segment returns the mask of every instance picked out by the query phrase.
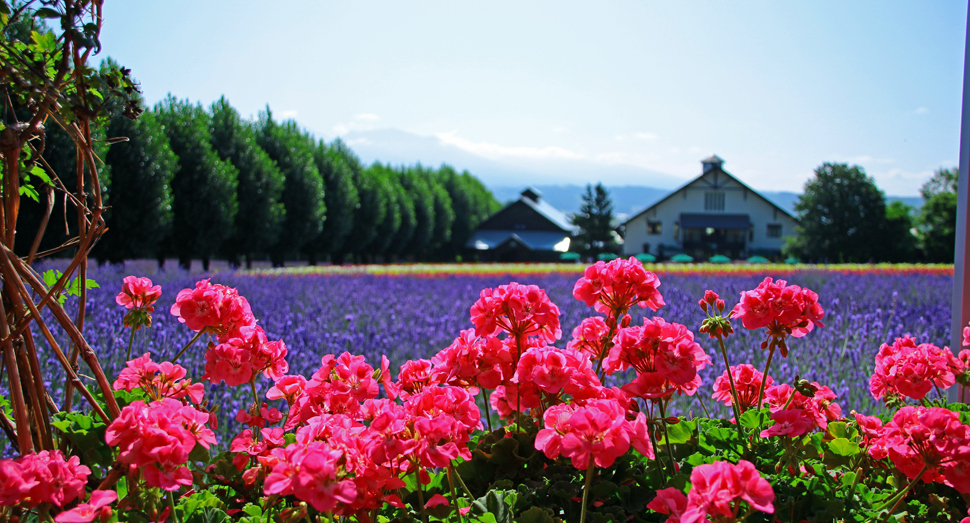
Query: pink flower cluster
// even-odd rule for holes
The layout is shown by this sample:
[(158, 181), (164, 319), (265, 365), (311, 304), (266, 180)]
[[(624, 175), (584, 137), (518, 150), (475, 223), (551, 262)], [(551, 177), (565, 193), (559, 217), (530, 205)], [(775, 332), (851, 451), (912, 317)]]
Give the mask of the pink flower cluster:
[(645, 319), (643, 326), (635, 326), (620, 329), (614, 340), (614, 344), (604, 362), (607, 375), (633, 367), (638, 374), (633, 382), (622, 388), (631, 395), (648, 399), (667, 399), (675, 392), (693, 395), (702, 381), (698, 372), (712, 362), (694, 338), (694, 334), (683, 325), (667, 322), (660, 317)]
[[(785, 336), (803, 337), (816, 326), (823, 327), (824, 312), (818, 301), (818, 295), (812, 291), (795, 285), (788, 285), (785, 280), (774, 281), (769, 277), (752, 290), (742, 292), (740, 301), (731, 312), (731, 318), (740, 318), (745, 328), (752, 330), (768, 327), (769, 335), (781, 350), (782, 357), (787, 356), (787, 347), (784, 343)], [(762, 347), (767, 349), (769, 342), (765, 341)]]
[(948, 347), (941, 348), (928, 343), (917, 344), (912, 337), (906, 336), (902, 338), (896, 338), (892, 345), (883, 344), (876, 355), (874, 372), (870, 379), (870, 391), (876, 399), (886, 398), (888, 400), (902, 396), (920, 400), (935, 387), (946, 390), (956, 382), (956, 376), (964, 371), (964, 364), (954, 356)]
[(566, 348), (587, 353), (591, 359), (597, 359), (601, 357), (606, 338), (609, 334), (609, 328), (603, 318), (598, 316), (594, 317), (586, 318), (572, 331), (572, 339), (567, 343)]
[[(763, 382), (763, 373), (750, 364), (741, 364), (736, 366), (730, 366), (731, 374), (737, 391), (739, 404), (744, 411), (756, 406)], [(733, 402), (730, 380), (726, 370), (715, 381), (713, 398), (730, 407)], [(771, 387), (774, 380), (768, 375), (764, 383), (765, 387)]]
[(178, 399), (188, 398), (193, 404), (201, 404), (204, 393), (204, 386), (200, 383), (192, 383), (190, 379), (184, 379), (188, 371), (179, 365), (168, 362), (162, 362), (157, 364), (151, 361), (150, 353), (146, 353), (142, 356), (128, 361), (126, 367), (122, 369), (113, 385), (114, 390), (122, 390), (131, 391), (137, 388), (141, 388), (153, 399), (169, 398)]
[(148, 485), (171, 491), (183, 486), (191, 486), (193, 477), (185, 465), (193, 448), (198, 444), (205, 448), (216, 442), (214, 434), (206, 425), (209, 421), (209, 415), (172, 398), (165, 398), (149, 403), (135, 401), (124, 408), (118, 417), (107, 428), (106, 441), (109, 446), (119, 446), (118, 460), (141, 469)]
[(901, 408), (881, 430), (881, 434), (875, 439), (869, 449), (870, 455), (877, 459), (889, 458), (897, 468), (910, 479), (914, 479), (923, 471), (921, 478), (926, 483), (933, 482), (944, 483), (965, 494), (970, 492), (970, 427), (960, 422), (959, 414), (948, 409), (935, 407), (907, 406)]
[(550, 301), (544, 290), (535, 285), (523, 285), (513, 282), (493, 289), (487, 288), (481, 291), (479, 300), (471, 307), (471, 319), (475, 327), (475, 333), (480, 336), (494, 335), (501, 330), (516, 338), (524, 338), (532, 336), (539, 336), (550, 343), (560, 339), (562, 334), (559, 320), (560, 312), (557, 306)]
[(660, 282), (656, 274), (644, 269), (642, 263), (632, 256), (629, 260), (617, 259), (607, 263), (600, 261), (586, 268), (583, 276), (576, 283), (573, 290), (573, 296), (591, 306), (598, 312), (606, 313), (615, 318), (625, 314), (634, 304), (644, 308), (648, 307), (655, 311), (664, 306), (665, 302), (658, 289)]
[(690, 476), (692, 488), (686, 497), (681, 490), (674, 488), (667, 488), (657, 492), (657, 497), (646, 506), (651, 509), (662, 514), (669, 515), (666, 523), (695, 523), (708, 521), (708, 515), (715, 521), (737, 521), (747, 513), (741, 510), (743, 501), (752, 509), (770, 514), (774, 513), (774, 505), (775, 495), (769, 482), (762, 478), (752, 463), (741, 459), (737, 465), (721, 461), (695, 467)]
[(433, 367), (430, 378), (436, 383), (451, 385), (467, 388), (478, 388), (495, 389), (504, 381), (510, 379), (514, 369), (513, 355), (508, 346), (494, 336), (476, 336), (474, 329), (467, 329), (462, 331), (452, 344), (435, 355), (430, 362)]
[(641, 412), (633, 421), (626, 420), (627, 410), (617, 399), (593, 399), (582, 405), (558, 404), (546, 410), (543, 418), (544, 428), (539, 431), (535, 441), (536, 449), (543, 451), (548, 458), (555, 459), (561, 455), (570, 459), (574, 467), (583, 471), (591, 466), (590, 459), (598, 467), (609, 467), (633, 445), (640, 454), (653, 458), (653, 450), (650, 446), (645, 418)]
[(286, 361), (287, 349), (282, 341), (270, 342), (254, 316), (246, 298), (239, 295), (237, 289), (210, 283), (208, 279), (199, 281), (194, 289), (185, 289), (179, 292), (170, 312), (193, 331), (216, 335), (218, 344), (210, 343), (205, 355), (206, 362), (204, 378), (216, 383), (224, 381), (232, 387), (250, 382), (260, 373), (274, 380), (284, 375), (289, 368)]
[(155, 311), (153, 305), (161, 295), (162, 291), (160, 285), (153, 285), (149, 278), (143, 277), (128, 276), (123, 279), (122, 291), (116, 297), (116, 303), (130, 310), (123, 319), (123, 325), (137, 330), (142, 327), (151, 325), (151, 313)]
[(44, 450), (36, 453), (27, 454), (15, 460), (0, 459), (0, 506), (18, 506), (24, 508), (32, 508), (42, 503), (51, 503), (59, 507), (85, 495), (85, 486), (91, 471), (88, 467), (80, 464), (80, 460), (76, 455), (68, 458), (59, 450), (49, 451)]
[(832, 401), (838, 396), (828, 387), (820, 385), (816, 382), (808, 383), (799, 386), (804, 386), (805, 394), (787, 384), (772, 386), (765, 390), (765, 397), (772, 412), (771, 417), (775, 424), (761, 432), (761, 437), (777, 436), (796, 437), (813, 431), (817, 428), (826, 429), (829, 422), (840, 419), (842, 411), (840, 405)]
[[(401, 504), (393, 490), (403, 486), (400, 475), (430, 468), (448, 466), (455, 458), (471, 459), (468, 443), (472, 432), (481, 428), (480, 413), (473, 396), (464, 388), (431, 384), (403, 395), (403, 405), (387, 399), (376, 400), (378, 385), (373, 370), (362, 358), (345, 353), (338, 358), (325, 357), (320, 371), (305, 385), (292, 377), (281, 378), (267, 396), (285, 399), (291, 404), (291, 415), (286, 425), (296, 428), (296, 442), (282, 447), (280, 435), (263, 429), (263, 442), (254, 438), (248, 429), (235, 439), (232, 451), (242, 454), (236, 465), (241, 467), (255, 459), (259, 467), (244, 472), (244, 477), (254, 477), (265, 472), (265, 493), (270, 494), (293, 495), (320, 510), (348, 516), (381, 507), (384, 503)], [(386, 360), (381, 372), (386, 374)]]

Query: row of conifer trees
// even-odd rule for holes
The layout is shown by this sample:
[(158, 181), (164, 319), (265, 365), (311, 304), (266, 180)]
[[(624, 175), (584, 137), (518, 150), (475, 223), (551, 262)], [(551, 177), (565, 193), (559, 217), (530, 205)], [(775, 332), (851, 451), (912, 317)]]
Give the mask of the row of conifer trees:
[[(136, 258), (177, 258), (182, 265), (199, 258), (207, 268), (210, 259), (225, 258), (236, 265), (267, 257), (277, 266), (294, 259), (335, 262), (389, 260), (442, 261), (455, 259), (478, 224), (499, 208), (496, 199), (476, 177), (444, 165), (436, 169), (422, 166), (365, 165), (340, 138), (327, 143), (304, 130), (293, 120), (277, 122), (268, 108), (254, 122), (244, 118), (224, 97), (207, 107), (170, 96), (134, 120), (117, 113), (95, 131), (100, 139), (97, 154), (103, 161), (100, 173), (109, 208), (105, 214), (108, 229), (94, 250), (99, 260), (115, 263)], [(76, 217), (64, 212), (64, 192), (41, 187), (21, 211), (16, 249), (27, 252), (48, 205), (54, 206), (41, 250), (56, 247), (76, 233)], [(61, 129), (48, 128), (43, 157), (70, 190), (76, 184), (74, 145)]]

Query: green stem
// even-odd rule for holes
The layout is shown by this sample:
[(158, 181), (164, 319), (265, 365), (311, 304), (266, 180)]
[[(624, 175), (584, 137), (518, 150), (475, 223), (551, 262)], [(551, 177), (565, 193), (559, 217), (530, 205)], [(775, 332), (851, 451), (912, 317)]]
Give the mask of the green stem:
[(176, 511), (174, 499), (174, 492), (169, 490), (167, 495), (171, 512), (172, 518), (175, 523), (179, 523), (179, 520)]
[(717, 337), (722, 354), (730, 384), (732, 397), (732, 407), (735, 413), (736, 419), (736, 426), (740, 439), (742, 445), (745, 446), (745, 439), (740, 417), (743, 413), (740, 403), (731, 368), (723, 338), (719, 334)]
[(661, 418), (661, 422), (663, 426), (665, 439), (665, 447), (672, 467), (675, 462), (674, 458), (672, 453), (671, 444), (669, 440), (669, 434), (666, 419), (665, 409), (663, 402), (660, 405)]
[(484, 409), (486, 417), (488, 431), (492, 433), (492, 429), (490, 417), (490, 403), (488, 391), (485, 387), (482, 387), (483, 394), (484, 398)]
[(460, 474), (455, 471), (454, 476), (458, 481), (459, 484), (468, 496), (472, 503), (476, 499), (464, 482)]
[(762, 381), (759, 392), (758, 399), (758, 403), (756, 404), (756, 408), (760, 409), (762, 402), (764, 398), (764, 394), (766, 387), (766, 382), (770, 365), (776, 348), (772, 346), (769, 351), (769, 355), (763, 372)]
[[(667, 482), (659, 450), (658, 445), (653, 435), (653, 431), (652, 422), (648, 422), (647, 432), (649, 441), (654, 452), (654, 461), (658, 470), (661, 482), (660, 487), (662, 487)], [(652, 418), (651, 414), (650, 418)]]
[(416, 482), (419, 500), (420, 507), (420, 511), (423, 521), (427, 523), (427, 516), (425, 510), (425, 503), (423, 489), (419, 472), (419, 468), (416, 468), (414, 473)]
[(712, 417), (710, 413), (706, 407), (700, 394), (699, 395), (698, 393), (697, 398), (700, 403), (700, 404), (708, 419), (712, 419)]
[(585, 523), (588, 497), (595, 464), (592, 455), (589, 456), (590, 462), (586, 472), (585, 484), (582, 501), (582, 507), (580, 523)]
[(447, 475), (452, 497), (452, 503), (454, 503), (454, 508), (456, 513), (458, 514), (459, 522), (463, 523), (464, 520), (459, 509), (458, 503), (458, 499), (455, 487), (453, 476), (454, 475), (453, 470), (451, 463), (448, 464), (447, 471)]
[(610, 321), (610, 329), (606, 337), (602, 341), (602, 346), (600, 355), (597, 361), (597, 365), (594, 373), (599, 377), (601, 384), (605, 385), (605, 370), (602, 368), (603, 362), (607, 356), (609, 351), (612, 347), (612, 341), (616, 333), (620, 319), (625, 312), (618, 312), (613, 321)]
[(896, 510), (909, 491), (920, 479), (929, 467), (927, 463), (920, 472), (914, 479), (910, 481), (906, 488), (889, 500), (887, 502), (883, 507), (884, 509), (894, 498), (896, 500), (892, 507), (881, 520), (882, 523), (888, 520), (889, 516), (893, 514)]
[(182, 356), (191, 345), (202, 336), (204, 330), (198, 332), (176, 355), (171, 362), (174, 363)]
[(131, 355), (135, 333), (135, 329), (132, 327), (128, 346), (127, 353), (126, 361), (129, 361), (131, 359)]

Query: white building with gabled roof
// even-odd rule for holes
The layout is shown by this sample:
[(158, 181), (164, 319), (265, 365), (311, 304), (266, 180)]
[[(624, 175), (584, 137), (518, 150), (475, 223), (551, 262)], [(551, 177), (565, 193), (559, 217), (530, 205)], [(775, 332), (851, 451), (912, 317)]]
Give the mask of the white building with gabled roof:
[(779, 257), (786, 237), (793, 235), (797, 220), (791, 213), (761, 195), (723, 169), (724, 160), (715, 155), (702, 160), (702, 174), (626, 221), (623, 254), (627, 256), (647, 253), (663, 258), (679, 253), (687, 254), (699, 261), (719, 253), (736, 260), (757, 255)]

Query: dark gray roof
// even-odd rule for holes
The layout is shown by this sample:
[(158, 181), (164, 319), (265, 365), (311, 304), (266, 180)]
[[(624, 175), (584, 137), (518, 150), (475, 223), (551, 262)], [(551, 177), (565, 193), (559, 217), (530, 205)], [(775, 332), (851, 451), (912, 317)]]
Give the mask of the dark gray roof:
[(543, 200), (537, 202), (527, 198), (521, 198), (520, 200), (527, 204), (539, 213), (551, 221), (564, 230), (574, 232), (578, 231), (576, 227), (572, 225), (566, 215), (562, 212)]
[(747, 230), (751, 224), (749, 215), (745, 214), (681, 213), (679, 222), (682, 229), (695, 228), (738, 229), (742, 229)]
[(488, 250), (493, 249), (510, 240), (516, 240), (529, 249), (536, 251), (555, 251), (554, 246), (568, 238), (569, 234), (557, 232), (539, 231), (484, 230), (478, 230), (466, 244), (467, 249)]
[(716, 155), (717, 154), (713, 154), (713, 155), (703, 160), (702, 159), (702, 163), (717, 163), (721, 164), (724, 163), (724, 160)]

